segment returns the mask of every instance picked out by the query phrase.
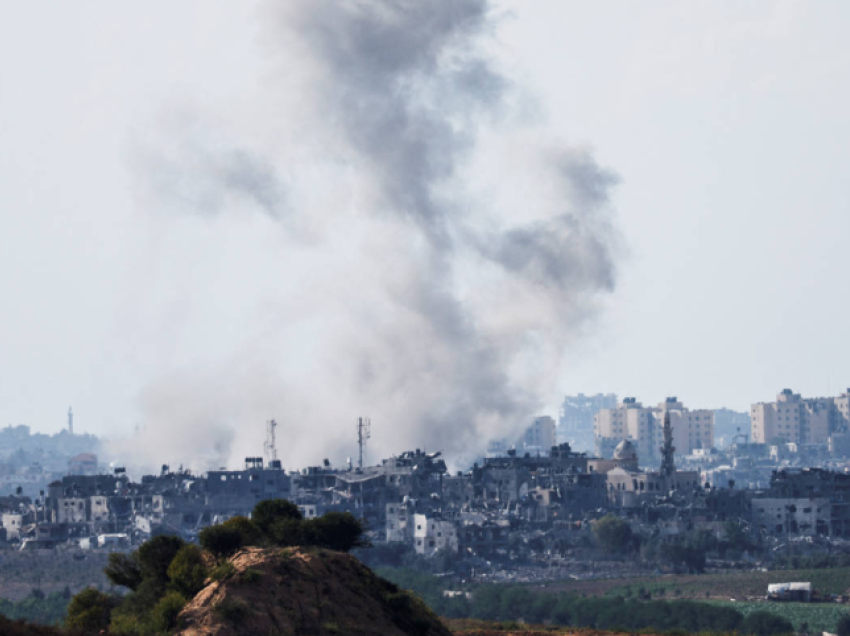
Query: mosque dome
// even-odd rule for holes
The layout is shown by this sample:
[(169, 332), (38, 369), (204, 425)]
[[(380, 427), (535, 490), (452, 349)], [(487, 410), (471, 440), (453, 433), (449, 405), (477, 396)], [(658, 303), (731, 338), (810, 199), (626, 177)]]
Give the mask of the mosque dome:
[(637, 453), (635, 448), (631, 441), (624, 439), (617, 446), (614, 451), (613, 459), (622, 461), (627, 460), (637, 460)]

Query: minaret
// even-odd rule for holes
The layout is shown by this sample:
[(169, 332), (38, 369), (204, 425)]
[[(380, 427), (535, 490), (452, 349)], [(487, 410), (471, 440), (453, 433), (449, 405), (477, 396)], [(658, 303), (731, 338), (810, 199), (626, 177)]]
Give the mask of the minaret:
[(663, 424), (663, 445), (661, 449), (662, 458), (660, 470), (661, 475), (669, 481), (675, 476), (676, 470), (674, 459), (675, 448), (673, 445), (673, 437), (671, 419), (669, 410), (665, 410)]
[(72, 409), (73, 408), (69, 407), (68, 416), (68, 432), (72, 435), (74, 434), (73, 427), (73, 414)]

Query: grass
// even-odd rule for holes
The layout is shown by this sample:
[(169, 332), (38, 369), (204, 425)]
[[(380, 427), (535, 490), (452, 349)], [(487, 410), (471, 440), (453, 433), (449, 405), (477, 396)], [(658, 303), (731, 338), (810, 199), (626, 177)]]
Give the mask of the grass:
[(822, 594), (845, 594), (850, 586), (850, 568), (787, 570), (763, 572), (753, 571), (695, 575), (664, 575), (660, 576), (613, 579), (600, 579), (580, 581), (559, 581), (545, 585), (546, 591), (561, 591), (590, 596), (615, 595), (634, 598), (641, 589), (651, 593), (653, 598), (688, 598), (698, 600), (709, 598), (729, 600), (733, 598), (737, 600), (764, 598), (769, 583), (797, 581), (810, 581), (815, 589)]
[(827, 603), (741, 602), (719, 601), (707, 601), (710, 603), (730, 607), (740, 612), (746, 616), (755, 611), (767, 611), (788, 620), (794, 625), (795, 629), (800, 630), (802, 624), (807, 622), (809, 633), (816, 633), (825, 631), (835, 633), (837, 624), (841, 617), (850, 613), (846, 605)]

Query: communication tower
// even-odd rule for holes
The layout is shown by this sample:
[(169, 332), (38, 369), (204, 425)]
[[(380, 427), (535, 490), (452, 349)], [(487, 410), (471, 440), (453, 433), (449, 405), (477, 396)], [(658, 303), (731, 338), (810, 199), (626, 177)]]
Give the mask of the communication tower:
[(68, 432), (72, 435), (74, 434), (73, 427), (73, 414), (72, 409), (73, 408), (69, 407), (68, 414)]
[(358, 464), (359, 468), (363, 469), (364, 458), (367, 441), (371, 436), (371, 423), (369, 418), (359, 417), (357, 423), (357, 432), (359, 452), (359, 460)]
[(267, 422), (267, 438), (264, 444), (264, 449), (266, 454), (271, 462), (277, 462), (276, 438), (275, 431), (277, 425), (276, 420), (272, 419)]

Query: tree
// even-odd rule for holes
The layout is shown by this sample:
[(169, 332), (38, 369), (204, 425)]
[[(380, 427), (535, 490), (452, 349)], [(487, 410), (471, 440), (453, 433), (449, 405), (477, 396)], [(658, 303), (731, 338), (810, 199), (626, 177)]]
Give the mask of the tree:
[(263, 534), (251, 520), (243, 516), (235, 516), (228, 520), (222, 524), (226, 528), (234, 530), (242, 536), (242, 546), (257, 546), (263, 542)]
[(199, 541), (202, 547), (208, 550), (219, 558), (228, 556), (234, 553), (243, 546), (243, 537), (236, 529), (226, 527), (223, 525), (214, 525), (206, 528), (201, 531), (199, 535)]
[(125, 587), (135, 591), (142, 582), (142, 575), (137, 553), (135, 550), (132, 554), (116, 553), (110, 553), (107, 566), (104, 568), (104, 572), (111, 583), (116, 586)]
[(102, 593), (92, 588), (89, 588), (75, 595), (68, 606), (65, 624), (67, 628), (93, 632), (97, 632), (108, 628), (110, 621), (111, 613), (117, 602), (115, 598)]
[(303, 516), (297, 506), (293, 503), (284, 499), (274, 499), (272, 500), (264, 500), (256, 504), (252, 512), (252, 521), (261, 532), (266, 535), (271, 536), (273, 525), (281, 520), (301, 520)]
[(302, 520), (289, 518), (278, 519), (271, 527), (269, 532), (271, 540), (277, 545), (284, 547), (305, 545), (305, 524)]
[(593, 525), (593, 532), (600, 546), (605, 550), (609, 552), (619, 553), (630, 551), (634, 548), (635, 538), (631, 528), (628, 523), (614, 515), (610, 514), (598, 520)]
[(309, 545), (314, 545), (343, 552), (347, 552), (356, 547), (362, 547), (369, 544), (363, 537), (364, 529), (360, 521), (349, 513), (329, 512), (320, 517), (303, 522), (305, 539)]
[(153, 579), (164, 584), (168, 581), (168, 569), (175, 556), (186, 543), (179, 537), (167, 535), (159, 535), (143, 543), (135, 553), (138, 561), (142, 579)]
[(229, 556), (245, 546), (256, 545), (261, 541), (262, 536), (256, 526), (248, 518), (241, 516), (236, 516), (222, 524), (208, 527), (201, 531), (199, 538), (201, 545), (219, 558)]
[(186, 598), (193, 598), (204, 586), (204, 582), (207, 577), (208, 573), (203, 561), (200, 548), (192, 544), (187, 544), (178, 551), (168, 568), (167, 572), (171, 587)]

